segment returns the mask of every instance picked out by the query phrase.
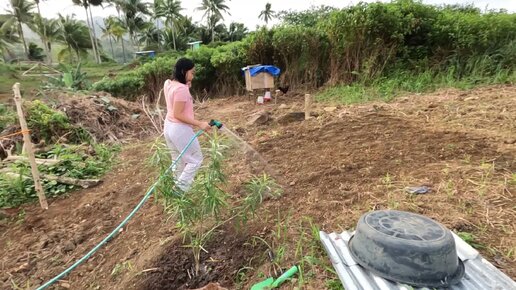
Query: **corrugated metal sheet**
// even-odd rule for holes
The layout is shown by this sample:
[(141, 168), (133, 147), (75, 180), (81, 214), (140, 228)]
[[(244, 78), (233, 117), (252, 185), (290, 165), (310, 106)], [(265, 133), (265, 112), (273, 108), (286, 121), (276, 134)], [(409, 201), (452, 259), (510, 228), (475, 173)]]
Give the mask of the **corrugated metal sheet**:
[[(353, 260), (348, 247), (348, 242), (353, 233), (345, 231), (341, 234), (332, 233), (328, 234), (321, 231), (320, 238), (343, 285), (346, 290), (389, 290), (394, 289), (409, 290), (415, 288), (392, 282), (377, 276), (359, 265)], [(465, 265), (465, 274), (461, 282), (450, 287), (447, 289), (454, 290), (487, 290), (491, 289), (502, 290), (516, 290), (516, 282), (503, 273), (481, 256), (478, 252), (459, 237), (453, 233), (455, 239), (458, 255)], [(416, 288), (423, 290), (430, 290), (427, 288)]]

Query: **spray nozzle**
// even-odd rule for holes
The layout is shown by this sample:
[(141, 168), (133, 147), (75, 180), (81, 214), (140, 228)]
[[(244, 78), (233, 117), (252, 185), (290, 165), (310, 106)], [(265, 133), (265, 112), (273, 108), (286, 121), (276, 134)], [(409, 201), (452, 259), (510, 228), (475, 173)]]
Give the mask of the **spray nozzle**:
[(213, 127), (214, 126), (215, 126), (219, 129), (221, 129), (223, 125), (220, 121), (215, 120), (211, 120), (209, 123), (209, 125)]

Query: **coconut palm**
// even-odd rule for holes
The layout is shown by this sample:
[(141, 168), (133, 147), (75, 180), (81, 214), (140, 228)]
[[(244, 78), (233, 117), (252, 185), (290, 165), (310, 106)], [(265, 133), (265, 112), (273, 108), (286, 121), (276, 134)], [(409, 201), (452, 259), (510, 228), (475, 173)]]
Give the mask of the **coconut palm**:
[(15, 22), (15, 18), (10, 18), (5, 21), (0, 20), (0, 53), (5, 61), (5, 54), (10, 54), (13, 44), (19, 42), (19, 38), (17, 34), (14, 26)]
[(27, 0), (10, 0), (10, 9), (6, 11), (15, 19), (17, 23), (18, 33), (22, 41), (24, 49), (25, 54), (28, 58), (28, 48), (23, 33), (22, 24), (31, 24), (33, 17), (32, 11), (34, 7), (34, 3)]
[(181, 6), (181, 1), (177, 0), (160, 0), (155, 2), (155, 18), (165, 18), (165, 24), (171, 28), (173, 41), (173, 46), (174, 50), (177, 50), (176, 44), (177, 30), (180, 24), (180, 19), (182, 18), (181, 11), (183, 9)]
[(248, 30), (243, 23), (240, 23), (232, 22), (229, 27), (228, 32), (228, 41), (239, 41), (243, 39), (248, 33)]
[(275, 13), (271, 8), (271, 4), (270, 3), (266, 3), (265, 9), (259, 13), (259, 18), (264, 20), (266, 24), (272, 19)]
[(121, 18), (123, 22), (129, 33), (133, 46), (138, 46), (139, 51), (139, 44), (136, 39), (136, 35), (139, 30), (144, 27), (145, 21), (144, 19), (145, 15), (152, 15), (152, 14), (149, 8), (149, 3), (144, 2), (141, 0), (112, 0), (111, 2), (113, 3), (119, 12), (123, 12), (124, 16)]
[(139, 44), (140, 43), (146, 44), (144, 45), (149, 48), (159, 44), (160, 42), (162, 37), (160, 32), (152, 22), (149, 22), (145, 24), (143, 29), (141, 29), (140, 36), (138, 40)]
[(42, 29), (42, 31), (38, 31), (38, 33), (42, 41), (45, 52), (47, 56), (47, 63), (51, 64), (52, 63), (52, 59), (50, 51), (48, 45), (49, 43), (46, 36), (46, 29), (45, 24), (44, 26), (42, 22), (43, 20), (41, 13), (39, 3), (40, 5), (41, 0), (34, 0), (35, 3), (37, 8), (37, 17), (34, 18), (34, 25), (40, 26), (38, 27)]
[(116, 38), (113, 32), (113, 27), (115, 24), (113, 20), (111, 20), (115, 18), (114, 16), (109, 16), (111, 17), (105, 18), (103, 20), (104, 27), (101, 27), (102, 34), (101, 38), (106, 38), (109, 40), (112, 56), (113, 60), (115, 58), (114, 50), (112, 40)]
[(78, 61), (80, 61), (83, 55), (87, 53), (87, 49), (92, 49), (93, 47), (91, 39), (89, 35), (89, 28), (82, 22), (77, 20), (72, 17), (68, 16), (64, 17), (61, 15), (59, 15), (59, 24), (60, 28), (58, 38), (59, 41), (67, 45), (67, 48), (63, 49), (59, 54), (58, 57), (61, 61), (68, 53), (68, 55), (72, 61), (73, 57), (72, 51), (75, 52)]
[(42, 18), (41, 19), (39, 15), (35, 15), (34, 23), (31, 28), (35, 32), (40, 36), (44, 48), (47, 55), (47, 62), (52, 64), (52, 54), (51, 43), (56, 42), (59, 34), (59, 22), (55, 19), (48, 19)]
[(95, 44), (95, 37), (93, 32), (94, 28), (93, 23), (93, 19), (90, 20), (90, 15), (88, 9), (90, 8), (90, 4), (94, 3), (100, 5), (102, 2), (102, 0), (72, 0), (72, 2), (76, 5), (82, 6), (85, 10), (87, 23), (90, 37), (90, 40), (93, 45), (92, 46), (93, 51), (96, 63), (100, 63), (100, 57), (99, 53)]
[(214, 42), (215, 30), (215, 25), (213, 25), (214, 19), (224, 20), (222, 13), (223, 12), (227, 13), (228, 15), (232, 15), (228, 12), (229, 8), (225, 3), (225, 0), (202, 0), (201, 5), (195, 10), (204, 11), (203, 19), (205, 18), (207, 19), (208, 27), (211, 31), (211, 41)]
[(124, 65), (126, 62), (126, 57), (125, 46), (123, 37), (127, 32), (126, 28), (123, 25), (123, 23), (121, 19), (117, 18), (114, 18), (110, 21), (112, 21), (111, 26), (112, 33), (116, 40), (120, 42), (121, 42), (122, 49), (123, 55), (123, 59)]

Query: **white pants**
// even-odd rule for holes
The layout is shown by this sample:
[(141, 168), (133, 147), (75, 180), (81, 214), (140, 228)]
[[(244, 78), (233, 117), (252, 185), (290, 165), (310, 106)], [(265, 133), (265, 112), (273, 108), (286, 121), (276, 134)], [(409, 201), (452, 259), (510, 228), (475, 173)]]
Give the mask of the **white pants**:
[[(177, 183), (177, 185), (181, 190), (186, 191), (190, 188), (194, 180), (197, 171), (202, 164), (203, 158), (199, 142), (197, 137), (172, 169), (174, 172)], [(182, 150), (186, 147), (189, 142), (195, 135), (193, 129), (188, 125), (180, 123), (174, 123), (166, 120), (164, 126), (164, 134), (167, 145), (170, 148), (172, 156), (172, 161), (176, 160)]]

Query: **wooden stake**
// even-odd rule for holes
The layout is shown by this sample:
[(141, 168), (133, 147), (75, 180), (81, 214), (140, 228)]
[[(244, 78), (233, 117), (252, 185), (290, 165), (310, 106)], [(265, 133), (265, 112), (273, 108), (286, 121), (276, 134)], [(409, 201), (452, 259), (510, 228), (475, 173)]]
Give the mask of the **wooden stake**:
[(305, 94), (305, 120), (308, 120), (310, 117), (311, 110), (312, 104), (312, 98), (311, 94)]
[(22, 102), (19, 83), (15, 83), (13, 86), (14, 100), (16, 104), (18, 116), (21, 128), (24, 132), (23, 134), (24, 144), (31, 167), (32, 174), (35, 186), (36, 191), (40, 202), (40, 204), (43, 209), (48, 209), (48, 205), (44, 191), (41, 182), (39, 173), (35, 159), (33, 148), (28, 130), (27, 124), (23, 113), (22, 106)]

